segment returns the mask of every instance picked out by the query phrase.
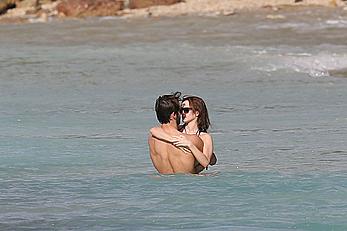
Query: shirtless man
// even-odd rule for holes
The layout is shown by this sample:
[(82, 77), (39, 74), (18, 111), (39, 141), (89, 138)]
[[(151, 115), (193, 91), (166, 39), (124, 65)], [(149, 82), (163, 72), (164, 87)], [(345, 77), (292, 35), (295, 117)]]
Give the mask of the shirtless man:
[[(199, 173), (194, 169), (195, 158), (192, 153), (186, 152), (163, 140), (156, 139), (150, 134), (148, 140), (150, 151), (150, 156), (153, 164), (159, 173), (164, 174), (186, 173), (190, 173), (194, 174)], [(203, 148), (203, 142), (198, 136), (194, 135), (189, 135), (181, 133), (177, 129), (179, 122), (179, 114), (180, 106), (179, 99), (180, 93), (176, 92), (175, 94), (171, 95), (165, 95), (161, 96), (156, 100), (155, 109), (158, 121), (161, 123), (161, 127), (164, 131), (170, 135), (174, 136), (183, 135), (193, 143), (201, 152)]]

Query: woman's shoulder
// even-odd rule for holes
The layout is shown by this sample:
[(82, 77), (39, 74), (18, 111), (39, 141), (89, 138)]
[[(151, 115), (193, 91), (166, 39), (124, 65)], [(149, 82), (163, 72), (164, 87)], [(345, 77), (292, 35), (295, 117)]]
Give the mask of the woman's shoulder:
[(199, 137), (200, 135), (201, 139), (205, 140), (206, 139), (210, 139), (211, 141), (212, 137), (209, 133), (205, 132), (200, 132)]
[(211, 136), (208, 132), (204, 131), (200, 131), (199, 134), (202, 136)]

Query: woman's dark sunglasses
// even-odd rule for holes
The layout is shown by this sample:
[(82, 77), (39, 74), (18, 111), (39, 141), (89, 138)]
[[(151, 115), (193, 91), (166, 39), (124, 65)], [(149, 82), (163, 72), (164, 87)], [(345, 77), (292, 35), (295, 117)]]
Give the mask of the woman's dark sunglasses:
[(185, 108), (181, 108), (180, 112), (181, 112), (182, 115), (184, 113), (185, 114), (189, 113), (190, 110), (192, 110), (192, 108), (187, 107)]

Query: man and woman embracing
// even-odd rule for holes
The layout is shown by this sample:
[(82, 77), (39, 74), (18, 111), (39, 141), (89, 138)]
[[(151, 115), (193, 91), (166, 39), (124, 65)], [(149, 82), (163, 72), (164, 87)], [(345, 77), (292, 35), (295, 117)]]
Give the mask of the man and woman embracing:
[[(184, 96), (182, 100), (180, 91), (173, 94), (159, 96), (155, 104), (155, 109), (157, 118), (161, 125), (150, 129), (150, 134), (148, 140), (150, 151), (150, 156), (153, 164), (159, 173), (164, 174), (187, 173), (195, 174), (199, 173), (210, 165), (214, 165), (217, 161), (215, 154), (213, 152), (213, 141), (211, 136), (207, 131), (210, 125), (210, 122), (206, 105), (204, 101), (199, 97), (195, 96)], [(180, 115), (184, 123), (180, 126)]]

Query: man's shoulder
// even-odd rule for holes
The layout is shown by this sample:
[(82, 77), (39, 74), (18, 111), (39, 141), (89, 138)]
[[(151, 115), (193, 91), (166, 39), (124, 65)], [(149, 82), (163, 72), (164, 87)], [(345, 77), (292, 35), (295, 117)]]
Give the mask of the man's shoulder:
[(154, 137), (153, 137), (151, 133), (149, 133), (148, 136), (147, 140), (149, 145), (151, 145), (153, 142)]
[(154, 130), (162, 129), (161, 126), (155, 126), (149, 129), (150, 132)]

